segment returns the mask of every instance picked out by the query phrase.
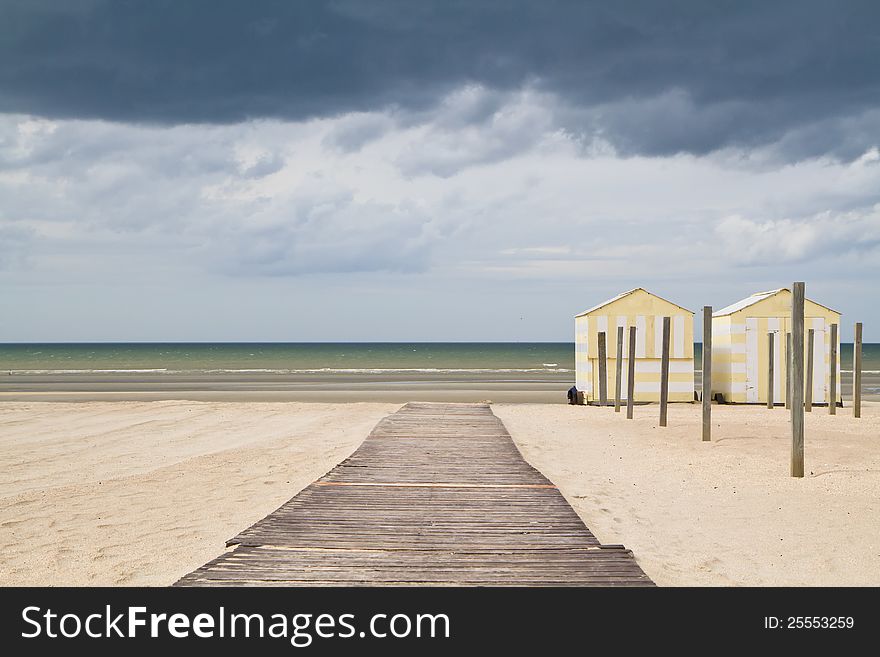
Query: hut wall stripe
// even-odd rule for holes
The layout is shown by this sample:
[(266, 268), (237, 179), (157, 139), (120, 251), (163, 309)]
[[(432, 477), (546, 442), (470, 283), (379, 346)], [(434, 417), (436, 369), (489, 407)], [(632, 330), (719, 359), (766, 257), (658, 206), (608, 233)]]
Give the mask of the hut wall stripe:
[[(640, 360), (636, 362), (636, 373), (655, 373), (659, 374), (661, 371), (661, 361), (658, 359)], [(678, 362), (670, 360), (669, 369), (670, 374), (680, 373), (683, 374), (691, 374), (693, 371), (693, 366), (690, 361)]]
[(684, 317), (679, 315), (673, 318), (672, 336), (674, 344), (673, 355), (674, 358), (684, 358), (685, 329), (684, 331)]
[[(637, 381), (635, 385), (635, 392), (640, 393), (660, 393), (660, 382), (651, 382)], [(669, 381), (669, 392), (684, 393), (691, 392), (693, 388), (692, 384), (685, 382), (679, 382)]]
[(785, 358), (784, 360), (785, 344), (785, 333), (781, 330), (780, 326), (782, 322), (777, 318), (774, 322), (776, 325), (776, 332), (774, 354), (774, 379), (773, 384), (774, 396), (774, 400), (783, 400), (782, 379), (785, 372), (784, 368)]
[(658, 321), (654, 320), (654, 335), (653, 356), (659, 359), (662, 355), (662, 339), (663, 325), (662, 320)]
[(646, 355), (646, 335), (645, 337), (646, 327), (645, 316), (640, 315), (636, 317), (635, 325), (636, 327), (636, 358), (644, 358)]
[(713, 374), (746, 374), (746, 363), (741, 363), (725, 361), (720, 363), (716, 366), (713, 366)]

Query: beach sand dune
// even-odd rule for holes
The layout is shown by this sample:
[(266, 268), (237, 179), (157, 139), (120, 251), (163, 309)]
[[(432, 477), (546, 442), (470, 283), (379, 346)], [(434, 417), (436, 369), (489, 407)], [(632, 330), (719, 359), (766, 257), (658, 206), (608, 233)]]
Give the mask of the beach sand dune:
[(166, 585), (224, 551), (225, 540), (260, 519), (350, 454), (383, 416), (398, 409), (396, 404), (208, 403), (168, 402), (11, 403), (0, 405), (0, 585)]
[[(221, 553), (227, 539), (266, 515), (354, 451), (380, 419), (400, 407), (386, 402), (350, 404), (164, 401), (59, 403), (11, 402), (0, 404), (0, 585), (166, 585)], [(606, 408), (543, 404), (493, 404), (526, 458), (555, 483), (601, 542), (627, 544), (649, 576), (661, 585), (880, 585), (880, 403), (867, 403), (861, 420), (852, 419), (849, 407), (830, 418), (824, 408), (806, 416), (806, 478), (798, 480), (788, 477), (790, 437), (787, 411), (752, 407), (713, 406), (714, 441), (700, 442), (700, 407), (695, 404), (670, 405), (668, 428), (657, 427), (657, 405), (636, 407), (632, 422)]]
[(634, 420), (628, 421), (611, 408), (537, 405), (494, 405), (493, 410), (503, 421), (528, 461), (554, 482), (602, 543), (623, 543), (632, 550), (643, 569), (658, 585), (880, 585), (880, 403), (863, 404), (863, 417), (855, 420), (849, 407), (830, 417), (825, 407), (806, 414), (805, 479), (789, 477), (791, 436), (788, 410), (748, 406), (713, 406), (713, 442), (702, 443), (699, 404), (670, 404), (668, 428), (658, 427), (658, 405), (636, 406)]

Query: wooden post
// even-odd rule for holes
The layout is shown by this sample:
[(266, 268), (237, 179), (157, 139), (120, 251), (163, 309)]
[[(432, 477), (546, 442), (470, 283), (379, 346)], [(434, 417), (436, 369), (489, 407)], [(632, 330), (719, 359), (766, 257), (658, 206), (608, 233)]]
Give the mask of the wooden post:
[(862, 365), (862, 322), (855, 323), (855, 330), (853, 348), (853, 416), (860, 419), (861, 399)]
[(791, 393), (792, 383), (791, 379), (792, 361), (792, 333), (787, 331), (786, 336), (785, 365), (784, 371), (785, 373), (785, 409), (791, 409)]
[(712, 353), (712, 306), (703, 306), (703, 336), (702, 359), (702, 441), (711, 441), (711, 407), (712, 373), (711, 367)]
[(599, 398), (601, 406), (607, 406), (607, 373), (606, 350), (606, 332), (598, 332), (598, 352), (599, 384)]
[(837, 379), (837, 344), (838, 324), (831, 324), (830, 329), (830, 368), (829, 397), (829, 414), (836, 415)]
[(791, 476), (800, 478), (804, 476), (804, 407), (803, 403), (804, 387), (804, 282), (794, 282), (792, 288), (792, 296), (790, 345), (789, 360), (790, 364), (791, 384), (787, 386), (790, 392), (790, 400), (792, 435), (791, 466)]
[(774, 406), (774, 332), (768, 332), (768, 373), (767, 396), (767, 408), (771, 410)]
[(667, 426), (667, 418), (669, 366), (670, 328), (671, 317), (663, 317), (662, 332), (661, 380), (660, 381), (660, 417), (659, 424), (664, 427)]
[(815, 335), (815, 331), (812, 328), (808, 330), (806, 361), (805, 400), (805, 409), (808, 413), (812, 411), (813, 379), (813, 359)]
[(635, 384), (635, 361), (636, 339), (636, 326), (629, 326), (629, 333), (628, 356), (628, 371), (627, 394), (627, 419), (633, 419), (634, 390)]
[(615, 412), (620, 412), (622, 392), (622, 368), (623, 352), (624, 330), (624, 326), (617, 326), (617, 348), (615, 394)]

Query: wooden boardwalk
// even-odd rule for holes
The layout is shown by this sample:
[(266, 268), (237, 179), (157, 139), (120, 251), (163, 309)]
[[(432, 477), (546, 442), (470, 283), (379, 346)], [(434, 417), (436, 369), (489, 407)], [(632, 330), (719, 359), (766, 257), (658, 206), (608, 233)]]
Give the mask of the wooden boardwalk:
[(553, 484), (523, 459), (502, 423), (485, 404), (410, 403), (381, 421), (357, 451), (349, 458), (266, 517), (227, 542), (232, 549), (179, 580), (178, 586), (280, 585), (293, 586), (405, 586), (409, 585), (522, 586), (649, 585), (653, 584), (622, 545), (600, 545)]

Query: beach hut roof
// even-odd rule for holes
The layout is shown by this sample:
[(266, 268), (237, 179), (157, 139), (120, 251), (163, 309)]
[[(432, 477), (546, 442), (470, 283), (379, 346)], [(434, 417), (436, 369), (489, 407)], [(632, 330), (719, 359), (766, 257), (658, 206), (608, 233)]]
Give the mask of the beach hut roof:
[[(717, 317), (730, 315), (784, 291), (790, 291), (789, 288), (785, 287), (756, 293), (732, 304), (713, 313), (713, 317)], [(810, 300), (812, 302), (832, 312), (840, 314), (837, 311), (817, 302)]]
[(643, 288), (638, 287), (617, 295), (582, 312), (576, 315), (576, 317), (584, 316), (612, 303), (629, 296), (638, 291), (642, 291), (684, 310), (692, 315), (693, 312), (681, 306), (650, 292)]

